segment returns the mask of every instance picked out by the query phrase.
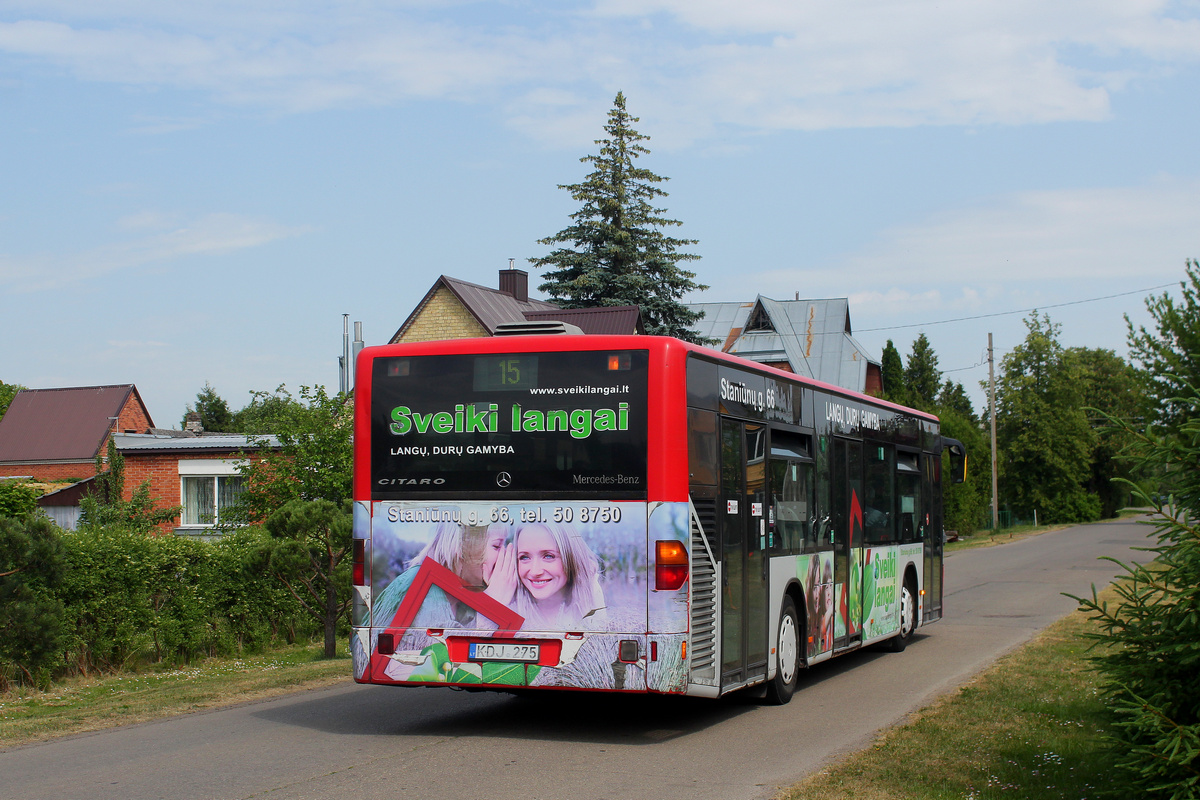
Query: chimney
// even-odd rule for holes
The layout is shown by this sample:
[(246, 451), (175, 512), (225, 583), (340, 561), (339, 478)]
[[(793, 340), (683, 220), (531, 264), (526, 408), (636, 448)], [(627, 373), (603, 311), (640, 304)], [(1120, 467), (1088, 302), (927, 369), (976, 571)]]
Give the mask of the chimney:
[(185, 431), (192, 434), (198, 435), (204, 431), (201, 419), (201, 415), (197, 412), (192, 411), (187, 413), (185, 417)]
[(499, 290), (512, 296), (517, 300), (523, 302), (528, 300), (528, 272), (513, 268), (514, 259), (510, 259), (510, 269), (499, 271)]

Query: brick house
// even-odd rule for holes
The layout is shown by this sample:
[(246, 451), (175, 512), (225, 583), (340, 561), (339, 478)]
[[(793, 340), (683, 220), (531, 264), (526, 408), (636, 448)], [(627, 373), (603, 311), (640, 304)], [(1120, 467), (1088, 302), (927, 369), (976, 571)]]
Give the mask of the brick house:
[[(75, 481), (72, 485), (39, 498), (39, 505), (61, 528), (74, 529), (78, 521), (80, 500), (91, 491), (97, 453), (104, 459), (110, 437), (125, 460), (125, 499), (144, 481), (150, 480), (150, 493), (157, 507), (183, 506), (181, 515), (161, 528), (165, 532), (205, 536), (220, 519), (220, 513), (242, 490), (236, 467), (246, 452), (254, 450), (244, 435), (206, 433), (197, 425), (183, 431), (157, 429), (135, 386), (127, 385), (30, 390), (18, 393), (0, 423), (0, 476), (20, 476), (47, 483)], [(270, 446), (278, 446), (274, 439), (267, 437)]]
[(144, 432), (155, 426), (134, 384), (104, 386), (23, 390), (16, 395), (0, 422), (0, 476), (28, 476), (47, 483), (95, 476), (95, 457), (106, 450), (109, 436), (121, 432)]
[(530, 298), (528, 292), (528, 272), (512, 268), (499, 271), (499, 289), (494, 289), (441, 275), (425, 296), (388, 342), (393, 344), (424, 341), (495, 336), (511, 326), (564, 324), (557, 329), (588, 334), (644, 334), (640, 311), (637, 306), (628, 306), (582, 309), (563, 309), (551, 303)]
[[(125, 459), (126, 498), (144, 481), (150, 481), (150, 493), (159, 507), (182, 506), (181, 515), (162, 526), (163, 531), (182, 535), (207, 537), (221, 521), (221, 512), (237, 499), (244, 485), (237, 466), (256, 450), (245, 435), (186, 431), (154, 431), (146, 434), (119, 434), (115, 436), (116, 447)], [(278, 447), (278, 440), (267, 436), (268, 447)]]

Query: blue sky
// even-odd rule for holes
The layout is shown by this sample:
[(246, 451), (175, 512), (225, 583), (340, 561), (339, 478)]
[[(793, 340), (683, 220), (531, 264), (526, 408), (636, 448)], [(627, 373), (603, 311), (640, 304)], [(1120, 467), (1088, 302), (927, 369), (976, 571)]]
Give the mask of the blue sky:
[(174, 426), (207, 381), (237, 409), (254, 389), (337, 383), (343, 312), (362, 322), (368, 344), (386, 342), (441, 273), (491, 286), (510, 258), (539, 277), (525, 260), (548, 252), (536, 241), (565, 227), (576, 204), (557, 185), (580, 181), (618, 89), (653, 152), (641, 164), (670, 179), (664, 204), (702, 259), (689, 265), (709, 288), (694, 301), (849, 296), (856, 336), (877, 355), (888, 337), (905, 353), (924, 329), (948, 376), (965, 384), (981, 406), (982, 358), (990, 330), (999, 356), (1024, 338), (1023, 314), (926, 324), (1036, 307), (1048, 309), (1066, 344), (1125, 350), (1124, 313), (1143, 323), (1145, 288), (1178, 285), (1187, 258), (1200, 255), (1200, 2), (1001, 0), (813, 3), (799, 0), (594, 0), (590, 2), (501, 2), (245, 0), (185, 4), (146, 0), (0, 0), (0, 380), (37, 388), (135, 382), (159, 426)]

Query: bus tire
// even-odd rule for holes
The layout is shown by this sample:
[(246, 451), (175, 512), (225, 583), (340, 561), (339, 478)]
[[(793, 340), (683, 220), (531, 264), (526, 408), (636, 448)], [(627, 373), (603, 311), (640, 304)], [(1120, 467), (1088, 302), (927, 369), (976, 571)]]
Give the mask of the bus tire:
[(903, 652), (913, 637), (917, 624), (917, 613), (916, 594), (912, 577), (907, 577), (903, 584), (900, 597), (900, 628), (896, 635), (886, 641), (886, 649), (891, 652)]
[(776, 665), (775, 676), (767, 683), (766, 700), (771, 704), (782, 705), (788, 703), (796, 688), (802, 666), (801, 645), (803, 638), (802, 630), (794, 599), (785, 595), (781, 609), (776, 652)]

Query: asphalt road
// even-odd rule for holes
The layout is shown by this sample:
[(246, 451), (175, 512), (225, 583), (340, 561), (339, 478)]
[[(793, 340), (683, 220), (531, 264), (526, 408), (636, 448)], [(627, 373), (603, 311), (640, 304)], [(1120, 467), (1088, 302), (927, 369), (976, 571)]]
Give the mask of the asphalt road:
[(527, 698), (426, 689), (344, 686), (0, 752), (1, 800), (81, 799), (108, 800), (235, 798), (374, 800), (413, 798), (448, 800), (613, 800), (639, 798), (704, 800), (764, 798), (842, 754), (865, 746), (876, 733), (959, 685), (1075, 607), (1061, 592), (1081, 594), (1108, 583), (1119, 569), (1099, 556), (1146, 559), (1129, 551), (1130, 545), (1146, 545), (1146, 526), (1125, 522), (1079, 526), (998, 547), (965, 551), (946, 560), (946, 619), (921, 630), (905, 653), (860, 652), (814, 667), (789, 705), (771, 708), (746, 697), (719, 701), (603, 695), (548, 694)]

